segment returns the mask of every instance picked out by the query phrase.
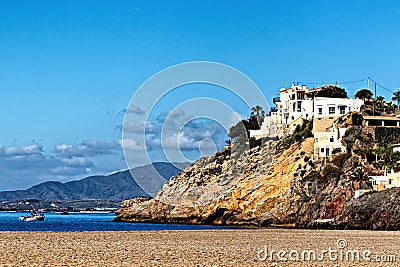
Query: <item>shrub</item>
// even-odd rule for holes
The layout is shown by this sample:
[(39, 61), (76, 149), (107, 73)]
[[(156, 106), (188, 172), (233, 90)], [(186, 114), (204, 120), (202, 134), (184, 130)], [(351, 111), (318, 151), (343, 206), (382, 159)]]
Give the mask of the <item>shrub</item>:
[(352, 116), (352, 123), (354, 126), (358, 126), (362, 125), (363, 118), (362, 115), (361, 115), (357, 113), (353, 113)]

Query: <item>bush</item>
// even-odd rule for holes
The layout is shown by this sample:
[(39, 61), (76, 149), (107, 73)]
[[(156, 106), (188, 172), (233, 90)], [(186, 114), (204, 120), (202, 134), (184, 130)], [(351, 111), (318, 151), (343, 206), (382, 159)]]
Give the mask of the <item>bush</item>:
[(375, 130), (375, 137), (378, 142), (379, 145), (383, 146), (400, 143), (400, 128), (388, 127), (376, 127)]
[(349, 153), (342, 153), (344, 154), (339, 154), (334, 156), (332, 160), (332, 164), (333, 164), (338, 167), (341, 168), (343, 167), (345, 162), (351, 157), (351, 154)]
[(328, 178), (331, 174), (335, 174), (337, 175), (342, 174), (342, 169), (332, 164), (327, 164), (325, 168), (323, 170), (322, 175), (323, 177)]
[(252, 148), (256, 147), (261, 146), (262, 142), (261, 143), (261, 139), (256, 139), (253, 137), (251, 137), (249, 141), (250, 148)]
[(304, 159), (305, 162), (308, 162), (310, 158), (309, 156), (305, 156)]
[(352, 116), (352, 125), (355, 126), (361, 126), (362, 124), (363, 119), (362, 115), (361, 115), (357, 113), (353, 113)]

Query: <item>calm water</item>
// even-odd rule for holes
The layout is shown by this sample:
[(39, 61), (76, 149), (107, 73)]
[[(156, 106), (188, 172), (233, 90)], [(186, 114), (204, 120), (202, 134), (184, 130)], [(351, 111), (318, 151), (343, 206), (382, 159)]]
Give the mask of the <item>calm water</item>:
[(196, 230), (219, 229), (228, 229), (233, 227), (206, 226), (198, 225), (163, 224), (137, 223), (131, 223), (113, 222), (114, 214), (90, 214), (72, 213), (68, 215), (61, 215), (57, 213), (45, 213), (45, 221), (34, 221), (28, 222), (19, 220), (19, 216), (28, 215), (28, 212), (21, 213), (19, 212), (0, 212), (0, 231), (35, 231), (70, 232), (99, 231), (133, 231), (156, 230)]

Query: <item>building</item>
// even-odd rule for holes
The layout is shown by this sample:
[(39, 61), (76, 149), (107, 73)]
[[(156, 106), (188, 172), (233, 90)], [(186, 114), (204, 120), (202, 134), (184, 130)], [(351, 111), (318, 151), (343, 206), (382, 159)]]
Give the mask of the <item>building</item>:
[(329, 117), (320, 117), (314, 118), (313, 124), (314, 146), (314, 157), (320, 157), (329, 158), (335, 153), (345, 152), (346, 150), (342, 143), (342, 138), (345, 134), (347, 128), (340, 127), (335, 123), (337, 116), (333, 116)]
[(385, 170), (385, 175), (379, 176), (371, 176), (369, 177), (373, 186), (373, 189), (377, 191), (385, 190), (389, 188), (398, 187), (400, 187), (400, 172), (395, 173), (393, 169), (392, 169), (387, 175)]
[(359, 112), (364, 101), (360, 99), (319, 97), (315, 95), (325, 88), (316, 88), (308, 89), (305, 85), (297, 86), (293, 84), (291, 88), (284, 88), (280, 90), (280, 96), (273, 99), (275, 106), (271, 111), (270, 115), (265, 117), (263, 122), (259, 130), (250, 130), (250, 137), (258, 138), (269, 137), (281, 137), (292, 133), (296, 126), (301, 124), (304, 119), (314, 119), (314, 129), (313, 131), (315, 139), (315, 155), (321, 157), (330, 157), (333, 151), (337, 148), (343, 151), (345, 150), (341, 143), (341, 138), (344, 134), (346, 129), (337, 128), (334, 124), (335, 119), (350, 112)]

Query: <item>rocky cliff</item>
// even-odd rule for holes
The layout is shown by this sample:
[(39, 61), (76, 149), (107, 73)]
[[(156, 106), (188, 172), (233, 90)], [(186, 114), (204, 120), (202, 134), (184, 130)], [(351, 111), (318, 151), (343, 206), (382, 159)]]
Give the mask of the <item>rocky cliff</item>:
[[(313, 160), (313, 138), (297, 138), (296, 143), (282, 145), (282, 142), (269, 141), (263, 145), (251, 149), (238, 156), (227, 148), (211, 156), (200, 159), (187, 167), (178, 175), (170, 179), (153, 199), (135, 199), (124, 201), (122, 207), (116, 220), (127, 221), (145, 221), (171, 223), (217, 224), (323, 228), (399, 229), (400, 211), (397, 205), (400, 196), (400, 191), (393, 190), (370, 194), (354, 200), (354, 179), (351, 175), (361, 159), (356, 155), (338, 154), (329, 164), (322, 160)], [(396, 210), (396, 215), (391, 216), (392, 210)]]

